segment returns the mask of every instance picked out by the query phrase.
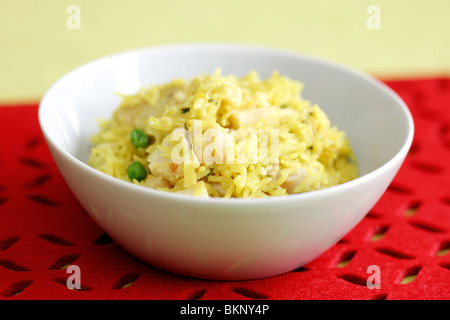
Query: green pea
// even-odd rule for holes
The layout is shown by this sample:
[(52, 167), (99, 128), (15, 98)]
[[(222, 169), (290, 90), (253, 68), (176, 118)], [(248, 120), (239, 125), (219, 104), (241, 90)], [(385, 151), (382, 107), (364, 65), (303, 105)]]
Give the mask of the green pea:
[(143, 130), (137, 129), (133, 129), (131, 132), (130, 136), (132, 145), (136, 148), (146, 148), (149, 144), (149, 137)]
[(129, 165), (127, 169), (127, 173), (131, 181), (133, 181), (135, 178), (137, 181), (141, 181), (147, 177), (147, 172), (144, 166), (138, 161), (134, 161)]

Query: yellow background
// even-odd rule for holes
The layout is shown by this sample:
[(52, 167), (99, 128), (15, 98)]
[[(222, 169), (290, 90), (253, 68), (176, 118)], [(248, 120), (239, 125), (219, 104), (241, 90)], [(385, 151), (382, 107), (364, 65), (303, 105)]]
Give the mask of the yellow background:
[[(0, 102), (15, 102), (38, 101), (53, 82), (67, 72), (91, 60), (120, 51), (154, 45), (187, 42), (224, 42), (245, 43), (269, 46), (315, 55), (362, 70), (380, 78), (399, 78), (425, 76), (441, 76), (450, 74), (450, 0), (280, 0), (276, 1), (252, 0), (154, 0), (147, 1), (127, 0), (0, 0)], [(380, 29), (369, 30), (366, 22), (372, 15), (366, 11), (371, 4), (380, 7)], [(80, 7), (80, 29), (69, 29), (66, 24), (71, 15), (66, 10), (71, 4)]]

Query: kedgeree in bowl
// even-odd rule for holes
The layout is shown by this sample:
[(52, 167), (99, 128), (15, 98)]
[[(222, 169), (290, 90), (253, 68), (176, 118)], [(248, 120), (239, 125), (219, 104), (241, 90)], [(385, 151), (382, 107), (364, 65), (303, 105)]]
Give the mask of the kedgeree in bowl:
[[(139, 49), (110, 56), (89, 63), (69, 73), (55, 83), (44, 96), (39, 107), (39, 119), (44, 136), (57, 166), (74, 195), (96, 223), (127, 251), (147, 264), (175, 273), (192, 277), (221, 280), (240, 280), (267, 277), (290, 271), (312, 261), (348, 233), (369, 211), (382, 195), (402, 165), (413, 139), (414, 129), (412, 117), (405, 103), (388, 87), (368, 75), (316, 58), (270, 48), (231, 44), (179, 44)], [(245, 162), (228, 164), (228, 153), (219, 154), (218, 136), (228, 138), (233, 133), (248, 135), (250, 129), (257, 133), (256, 140), (246, 140), (237, 134), (232, 137), (250, 148), (255, 144), (270, 141), (270, 155), (276, 155), (264, 164)], [(277, 135), (263, 135), (269, 122)], [(212, 132), (217, 134), (205, 146), (205, 135)], [(248, 152), (233, 145), (237, 157)], [(203, 144), (198, 148), (195, 132)]]

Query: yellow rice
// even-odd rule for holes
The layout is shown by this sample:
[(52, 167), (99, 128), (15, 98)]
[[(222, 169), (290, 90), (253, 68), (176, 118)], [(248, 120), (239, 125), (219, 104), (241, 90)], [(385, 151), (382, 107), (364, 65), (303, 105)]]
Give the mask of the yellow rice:
[[(211, 197), (240, 198), (276, 196), (312, 191), (340, 184), (357, 177), (357, 167), (352, 150), (344, 132), (331, 125), (327, 115), (316, 105), (301, 97), (303, 84), (275, 72), (270, 77), (262, 80), (254, 70), (242, 77), (231, 75), (223, 76), (219, 68), (213, 75), (206, 74), (190, 79), (175, 79), (169, 83), (149, 85), (133, 95), (121, 95), (122, 101), (111, 119), (99, 121), (100, 131), (91, 137), (92, 147), (89, 163), (92, 167), (117, 178), (147, 187), (196, 196)], [(130, 142), (130, 131), (135, 128), (143, 129), (153, 140), (147, 148), (135, 148)], [(141, 162), (147, 170), (147, 176), (143, 181), (131, 180), (127, 174), (127, 168), (133, 160)], [(253, 153), (257, 141), (266, 143), (266, 159), (262, 161), (260, 150)], [(230, 152), (218, 147), (219, 137), (223, 137), (225, 142), (232, 141)], [(207, 132), (216, 134), (213, 139), (208, 139)], [(174, 160), (174, 154), (181, 155)], [(201, 132), (195, 131), (200, 126)]]

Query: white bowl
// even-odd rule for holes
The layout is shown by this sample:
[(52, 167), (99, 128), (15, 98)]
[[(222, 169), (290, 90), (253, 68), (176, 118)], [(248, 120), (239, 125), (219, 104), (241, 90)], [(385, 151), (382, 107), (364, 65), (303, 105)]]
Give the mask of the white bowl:
[[(343, 237), (361, 220), (380, 198), (398, 171), (411, 145), (414, 129), (412, 117), (404, 102), (384, 84), (364, 74), (315, 58), (268, 48), (230, 44), (187, 44), (146, 48), (118, 54), (97, 60), (72, 71), (54, 84), (42, 99), (39, 110), (39, 121), (49, 148), (59, 169), (73, 193), (95, 222), (126, 250), (148, 264), (174, 273), (207, 279), (240, 280), (272, 276), (298, 268), (314, 259)], [(203, 199), (145, 188), (109, 176), (86, 165), (90, 148), (89, 137), (98, 131), (97, 118), (110, 117), (120, 101), (114, 92), (131, 93), (151, 83), (163, 83), (178, 77), (189, 78), (204, 73), (211, 73), (220, 66), (223, 74), (243, 75), (252, 70), (257, 70), (262, 77), (270, 76), (274, 70), (305, 83), (304, 97), (319, 105), (328, 115), (332, 123), (346, 132), (359, 162), (361, 177), (338, 186), (302, 194), (261, 199)]]

